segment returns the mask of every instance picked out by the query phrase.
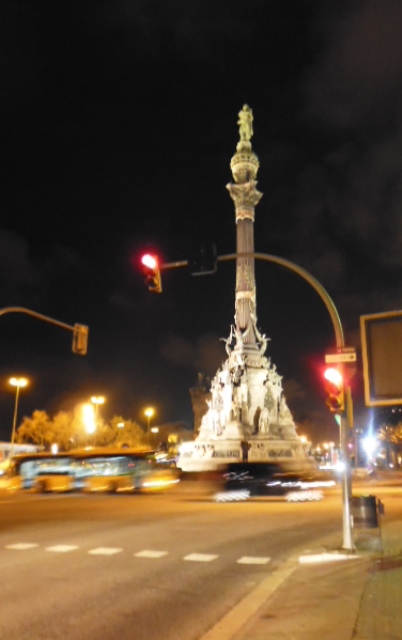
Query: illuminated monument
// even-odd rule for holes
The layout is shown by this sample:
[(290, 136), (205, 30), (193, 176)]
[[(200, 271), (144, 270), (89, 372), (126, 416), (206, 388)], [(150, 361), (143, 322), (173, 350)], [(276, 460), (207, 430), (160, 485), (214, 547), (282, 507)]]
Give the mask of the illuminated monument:
[(241, 254), (254, 254), (254, 227), (255, 207), (263, 196), (257, 189), (256, 179), (259, 163), (250, 143), (253, 133), (253, 116), (250, 108), (244, 104), (238, 119), (240, 139), (230, 164), (234, 181), (227, 186), (235, 207), (235, 216), (237, 231), (235, 313), (229, 336), (225, 341), (227, 358), (212, 380), (207, 410), (202, 419), (199, 433), (195, 440), (182, 445), (179, 464), (183, 471), (199, 471), (213, 469), (228, 462), (277, 461), (292, 467), (307, 464), (308, 460), (304, 447), (296, 432), (296, 428), (282, 389), (282, 380), (270, 358), (265, 356), (268, 340), (257, 328), (255, 271), (254, 257)]

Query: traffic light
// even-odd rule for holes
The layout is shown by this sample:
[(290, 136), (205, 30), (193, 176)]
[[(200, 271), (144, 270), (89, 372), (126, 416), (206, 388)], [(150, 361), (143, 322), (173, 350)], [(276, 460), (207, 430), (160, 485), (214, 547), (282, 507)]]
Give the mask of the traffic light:
[(326, 405), (332, 413), (343, 413), (345, 404), (344, 399), (344, 379), (342, 371), (340, 368), (330, 367), (324, 371), (325, 385), (325, 389), (327, 393)]
[(86, 325), (76, 324), (74, 326), (72, 347), (72, 351), (77, 354), (82, 355), (86, 355), (87, 351), (88, 335), (89, 329)]
[(216, 273), (217, 267), (217, 255), (216, 246), (213, 244), (200, 244), (190, 259), (189, 264), (190, 270), (192, 275), (207, 275)]
[(146, 277), (145, 282), (147, 286), (149, 291), (158, 293), (162, 293), (162, 287), (161, 276), (157, 258), (150, 254), (146, 254), (142, 257), (141, 261), (143, 265), (143, 271)]

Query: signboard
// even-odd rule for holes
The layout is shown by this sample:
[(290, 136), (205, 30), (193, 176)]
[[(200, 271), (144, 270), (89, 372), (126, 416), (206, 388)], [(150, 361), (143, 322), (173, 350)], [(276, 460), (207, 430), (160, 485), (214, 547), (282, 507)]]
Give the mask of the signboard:
[(334, 350), (328, 350), (325, 355), (325, 362), (328, 364), (336, 364), (341, 363), (356, 362), (356, 351), (354, 347), (345, 347)]
[(385, 406), (402, 404), (402, 311), (388, 312), (361, 316), (360, 321), (362, 348), (363, 372), (365, 399), (366, 406)]

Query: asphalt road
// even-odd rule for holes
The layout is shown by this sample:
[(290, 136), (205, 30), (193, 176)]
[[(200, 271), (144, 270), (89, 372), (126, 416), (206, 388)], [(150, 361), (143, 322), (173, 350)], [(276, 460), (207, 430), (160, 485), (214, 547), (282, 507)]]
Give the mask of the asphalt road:
[(197, 640), (244, 597), (255, 589), (277, 566), (291, 555), (313, 548), (325, 539), (342, 539), (342, 503), (339, 489), (332, 490), (321, 502), (288, 504), (282, 500), (264, 499), (238, 503), (214, 504), (200, 486), (181, 484), (173, 492), (160, 495), (45, 495), (22, 493), (0, 494), (0, 549), (1, 565), (0, 638), (12, 640), (116, 640)]

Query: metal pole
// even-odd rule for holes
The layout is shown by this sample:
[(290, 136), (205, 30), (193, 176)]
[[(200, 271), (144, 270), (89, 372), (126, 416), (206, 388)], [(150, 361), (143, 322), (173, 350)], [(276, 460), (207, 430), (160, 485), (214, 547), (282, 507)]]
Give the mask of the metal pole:
[(343, 548), (346, 550), (354, 550), (355, 548), (352, 532), (352, 522), (350, 509), (351, 489), (351, 469), (348, 445), (348, 425), (345, 416), (341, 416), (340, 425), (340, 436), (344, 467), (342, 478), (342, 495), (343, 517)]
[(13, 457), (14, 453), (15, 434), (16, 430), (17, 417), (18, 407), (19, 391), (20, 387), (17, 383), (16, 388), (15, 403), (14, 412), (11, 443), (11, 450), (10, 457)]

